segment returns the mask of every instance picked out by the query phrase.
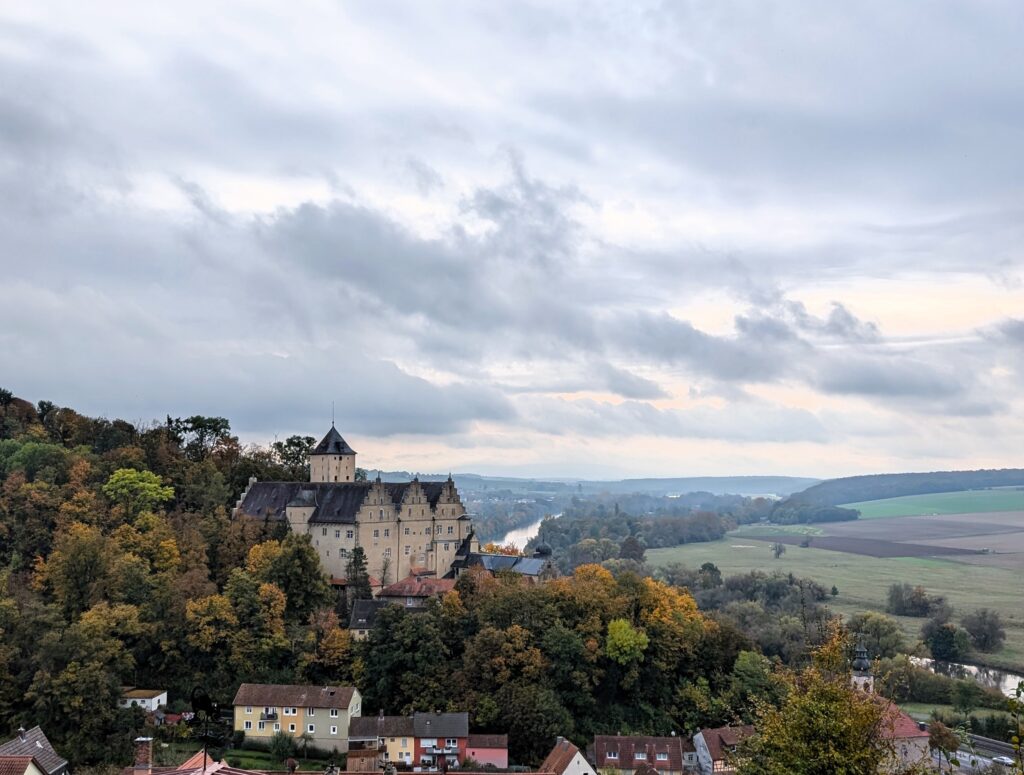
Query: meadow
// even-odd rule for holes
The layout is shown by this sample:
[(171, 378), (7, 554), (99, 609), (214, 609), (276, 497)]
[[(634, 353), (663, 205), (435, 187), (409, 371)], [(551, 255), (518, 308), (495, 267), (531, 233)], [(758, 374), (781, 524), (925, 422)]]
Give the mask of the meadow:
[(955, 514), (1009, 511), (1024, 511), (1024, 489), (1016, 488), (997, 488), (991, 489), (925, 494), (899, 497), (879, 500), (842, 504), (845, 508), (858, 509), (861, 513), (861, 519), (873, 519), (931, 514)]
[[(770, 550), (771, 537), (757, 538), (747, 531), (730, 534), (719, 541), (648, 550), (647, 562), (655, 567), (678, 561), (694, 569), (705, 562), (713, 562), (726, 575), (759, 570), (766, 572), (780, 571), (816, 581), (827, 589), (835, 585), (840, 593), (826, 602), (834, 610), (847, 616), (865, 610), (884, 611), (889, 586), (894, 583), (921, 584), (931, 593), (944, 595), (954, 607), (956, 618), (982, 606), (999, 610), (1007, 626), (1007, 640), (1003, 649), (995, 654), (974, 654), (971, 661), (993, 667), (999, 667), (1020, 672), (1024, 667), (1024, 609), (1021, 604), (1021, 583), (1019, 573), (1007, 568), (968, 565), (950, 560), (931, 557), (877, 557), (818, 548), (789, 545), (780, 559), (774, 559)], [(917, 643), (923, 619), (896, 616), (910, 644)]]

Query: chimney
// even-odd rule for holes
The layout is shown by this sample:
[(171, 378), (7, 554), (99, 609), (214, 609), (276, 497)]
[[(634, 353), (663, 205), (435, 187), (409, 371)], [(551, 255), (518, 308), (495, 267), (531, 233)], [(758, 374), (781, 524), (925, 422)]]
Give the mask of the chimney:
[(27, 740), (26, 729), (22, 726), (17, 730), (19, 738), (23, 743)]
[(135, 761), (133, 771), (135, 775), (148, 775), (152, 772), (153, 758), (153, 737), (139, 737), (134, 740)]

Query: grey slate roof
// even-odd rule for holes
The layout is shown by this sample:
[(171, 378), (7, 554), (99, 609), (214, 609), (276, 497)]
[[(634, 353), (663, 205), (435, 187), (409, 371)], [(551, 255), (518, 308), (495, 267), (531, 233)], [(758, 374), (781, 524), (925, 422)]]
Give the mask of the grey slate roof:
[[(370, 482), (255, 482), (248, 489), (238, 509), (240, 515), (259, 519), (284, 520), (286, 515), (286, 508), (289, 504), (315, 506), (315, 510), (310, 519), (310, 523), (354, 523), (359, 510), (374, 483)], [(407, 490), (412, 486), (411, 482), (392, 483), (388, 482), (382, 485), (396, 507), (401, 504)], [(436, 506), (444, 490), (445, 482), (420, 482), (428, 503), (432, 508)]]
[(351, 448), (332, 424), (331, 429), (314, 449), (311, 454), (331, 454), (335, 455), (348, 454), (356, 454), (354, 450)]
[(416, 712), (413, 717), (414, 734), (418, 738), (424, 737), (429, 738), (468, 738), (468, 713), (430, 713)]
[(528, 576), (537, 576), (544, 570), (545, 558), (521, 557), (497, 554), (469, 553), (465, 562), (466, 567), (481, 566), (490, 572), (495, 573), (502, 570), (508, 570)]
[(67, 771), (68, 762), (57, 754), (41, 729), (37, 726), (26, 732), (24, 741), (17, 735), (14, 739), (0, 745), (0, 756), (29, 756), (34, 757), (49, 775), (58, 775)]
[(394, 605), (395, 603), (389, 600), (369, 600), (362, 599), (353, 601), (350, 617), (349, 630), (368, 630), (372, 629), (378, 613), (384, 607), (388, 605)]

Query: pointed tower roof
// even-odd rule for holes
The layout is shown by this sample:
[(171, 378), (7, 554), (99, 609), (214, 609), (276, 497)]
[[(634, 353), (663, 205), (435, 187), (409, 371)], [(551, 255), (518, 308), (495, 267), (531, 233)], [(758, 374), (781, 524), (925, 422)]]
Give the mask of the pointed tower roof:
[(311, 454), (317, 455), (322, 454), (332, 454), (336, 455), (349, 454), (355, 455), (357, 453), (351, 448), (332, 424), (331, 429), (314, 449)]

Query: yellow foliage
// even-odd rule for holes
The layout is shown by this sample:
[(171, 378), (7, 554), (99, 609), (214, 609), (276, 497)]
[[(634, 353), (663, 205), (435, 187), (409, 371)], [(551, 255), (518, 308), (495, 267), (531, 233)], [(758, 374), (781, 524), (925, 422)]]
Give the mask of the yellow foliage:
[(272, 564), (280, 555), (282, 551), (280, 541), (270, 540), (252, 546), (248, 553), (246, 563), (246, 569), (249, 573), (258, 578), (263, 578)]
[(189, 626), (187, 637), (190, 644), (202, 651), (211, 652), (215, 646), (227, 640), (238, 625), (238, 621), (234, 613), (229, 599), (225, 595), (218, 594), (202, 598), (186, 601), (186, 620)]
[(259, 598), (264, 610), (266, 632), (275, 637), (284, 635), (284, 613), (286, 605), (286, 597), (282, 590), (272, 583), (262, 583), (259, 588)]

